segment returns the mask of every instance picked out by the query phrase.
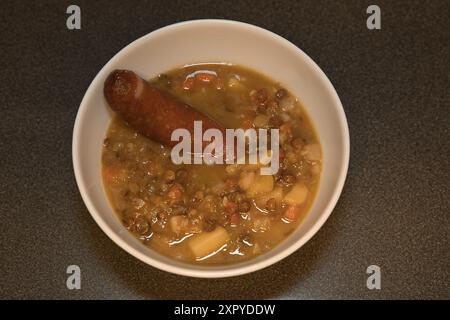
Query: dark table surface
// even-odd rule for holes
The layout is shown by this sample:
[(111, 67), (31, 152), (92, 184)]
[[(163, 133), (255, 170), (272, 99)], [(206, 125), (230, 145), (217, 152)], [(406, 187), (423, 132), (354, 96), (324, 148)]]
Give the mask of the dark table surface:
[[(66, 28), (66, 9), (73, 1), (2, 1), (0, 5), (0, 34), (2, 71), (0, 75), (0, 147), (1, 153), (0, 182), (0, 298), (177, 298), (244, 298), (255, 299), (278, 298), (299, 299), (322, 298), (450, 298), (449, 174), (450, 170), (449, 129), (449, 1), (375, 1), (381, 8), (382, 30), (370, 31), (365, 27), (369, 1), (75, 1), (81, 8), (82, 30), (70, 31)], [(79, 194), (73, 174), (71, 151), (72, 130), (79, 104), (88, 86), (102, 66), (123, 47), (139, 37), (159, 28), (176, 22), (200, 18), (224, 18), (248, 22), (268, 29), (290, 40), (313, 58), (332, 81), (343, 103), (349, 124), (351, 139), (351, 159), (344, 191), (332, 215), (316, 236), (297, 252), (269, 268), (252, 274), (226, 279), (194, 279), (169, 274), (142, 263), (118, 247), (103, 233), (90, 216)], [(73, 264), (80, 266), (82, 275), (82, 290), (66, 289), (66, 267)], [(368, 291), (366, 268), (373, 263), (381, 268), (381, 290)]]

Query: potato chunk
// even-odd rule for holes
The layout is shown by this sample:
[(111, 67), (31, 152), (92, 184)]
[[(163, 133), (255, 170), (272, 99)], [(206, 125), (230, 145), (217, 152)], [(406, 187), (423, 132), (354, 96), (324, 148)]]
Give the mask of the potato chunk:
[(202, 258), (218, 250), (229, 241), (229, 236), (227, 231), (222, 227), (216, 227), (216, 229), (211, 232), (204, 232), (200, 234), (193, 236), (188, 242), (189, 247), (197, 258)]
[(255, 197), (270, 193), (273, 189), (274, 184), (273, 179), (273, 177), (269, 175), (262, 175), (255, 177), (254, 181), (250, 186), (247, 191), (247, 196), (250, 197)]
[(301, 213), (301, 209), (299, 207), (293, 206), (289, 206), (283, 214), (282, 217), (286, 222), (292, 222), (296, 221), (299, 217)]
[(189, 223), (189, 219), (185, 216), (178, 215), (176, 216), (172, 216), (169, 221), (169, 224), (171, 229), (174, 233), (179, 234), (185, 233), (188, 227)]
[(252, 230), (255, 232), (265, 232), (271, 229), (271, 221), (269, 217), (258, 217), (253, 220), (252, 226)]
[(239, 186), (243, 191), (248, 190), (253, 183), (255, 178), (255, 173), (253, 172), (248, 172), (246, 171), (241, 173), (239, 182)]
[(282, 201), (283, 197), (283, 189), (280, 187), (278, 186), (274, 188), (270, 195), (270, 198), (274, 198), (279, 204)]
[(286, 195), (284, 198), (284, 200), (287, 204), (291, 205), (298, 206), (305, 202), (306, 199), (308, 194), (308, 190), (306, 186), (305, 185), (301, 183), (296, 183), (292, 188)]

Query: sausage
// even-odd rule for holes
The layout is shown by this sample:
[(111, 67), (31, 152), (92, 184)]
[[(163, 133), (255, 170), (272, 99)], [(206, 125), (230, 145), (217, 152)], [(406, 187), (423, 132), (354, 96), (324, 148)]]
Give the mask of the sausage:
[(202, 127), (203, 131), (212, 128), (219, 129), (225, 137), (225, 128), (221, 125), (207, 116), (188, 105), (167, 94), (156, 88), (133, 72), (126, 70), (114, 70), (107, 78), (104, 84), (104, 95), (110, 107), (126, 121), (130, 126), (143, 135), (170, 148), (176, 145), (179, 141), (171, 141), (171, 135), (174, 130), (178, 128), (186, 128), (191, 134), (191, 139), (193, 139), (194, 134), (194, 121), (202, 121)]

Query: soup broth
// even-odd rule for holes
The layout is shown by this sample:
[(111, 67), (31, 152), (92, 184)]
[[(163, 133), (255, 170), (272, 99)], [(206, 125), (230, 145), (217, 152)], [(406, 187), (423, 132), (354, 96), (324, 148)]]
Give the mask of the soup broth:
[(113, 119), (104, 142), (102, 158), (102, 173), (105, 188), (113, 207), (124, 226), (146, 245), (162, 254), (183, 262), (206, 264), (225, 264), (241, 262), (267, 252), (289, 236), (302, 221), (310, 208), (318, 188), (321, 172), (322, 157), (320, 143), (312, 124), (298, 99), (276, 82), (261, 74), (241, 66), (226, 64), (197, 64), (175, 69), (150, 80), (151, 84), (197, 109), (227, 128), (279, 128), (280, 146), (280, 167), (276, 175), (259, 175), (259, 164), (199, 165), (175, 165), (171, 160), (169, 149), (139, 134), (118, 117)]

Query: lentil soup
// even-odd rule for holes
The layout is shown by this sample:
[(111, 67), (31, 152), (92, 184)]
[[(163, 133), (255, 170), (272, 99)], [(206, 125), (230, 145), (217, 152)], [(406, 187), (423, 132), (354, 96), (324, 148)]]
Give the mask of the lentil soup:
[(124, 226), (146, 245), (166, 256), (189, 263), (214, 264), (237, 263), (267, 252), (288, 236), (302, 221), (308, 212), (317, 191), (321, 173), (321, 147), (314, 129), (299, 100), (275, 81), (245, 67), (228, 64), (197, 64), (176, 69), (149, 80), (154, 86), (176, 97), (229, 128), (279, 128), (280, 156), (280, 168), (276, 175), (259, 175), (259, 164), (201, 165), (173, 165), (169, 149), (141, 135), (118, 117), (113, 119), (104, 142), (102, 158), (102, 173), (105, 188), (113, 207)]

